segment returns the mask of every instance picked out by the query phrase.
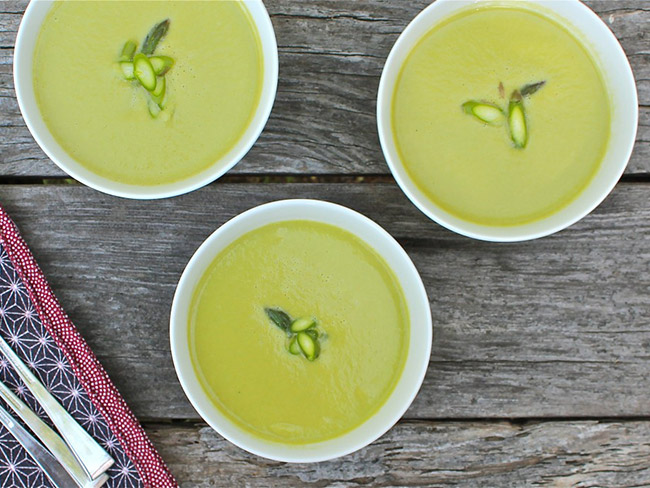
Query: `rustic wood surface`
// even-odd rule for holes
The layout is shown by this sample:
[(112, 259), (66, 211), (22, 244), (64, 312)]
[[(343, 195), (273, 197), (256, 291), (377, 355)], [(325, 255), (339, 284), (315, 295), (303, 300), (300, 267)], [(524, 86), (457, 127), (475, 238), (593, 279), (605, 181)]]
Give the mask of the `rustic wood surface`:
[[(648, 422), (605, 424), (580, 422), (575, 419), (625, 418), (650, 419), (650, 318), (650, 184), (622, 182), (601, 207), (578, 224), (550, 238), (504, 246), (465, 239), (430, 223), (406, 200), (394, 183), (342, 184), (217, 184), (178, 198), (156, 202), (119, 200), (76, 185), (1, 185), (0, 200), (14, 218), (62, 302), (166, 457), (185, 486), (235, 486), (252, 476), (249, 486), (265, 486), (271, 478), (288, 485), (314, 480), (316, 486), (365, 484), (430, 486), (442, 483), (499, 486), (505, 483), (528, 485), (528, 480), (565, 487), (596, 479), (601, 486), (633, 486), (648, 476)], [(423, 389), (401, 424), (378, 443), (356, 455), (318, 467), (295, 467), (261, 461), (225, 443), (203, 425), (160, 423), (169, 420), (199, 420), (179, 388), (170, 359), (167, 334), (169, 307), (179, 273), (200, 242), (227, 219), (259, 203), (291, 197), (311, 197), (333, 201), (361, 211), (385, 227), (406, 248), (423, 276), (433, 310), (435, 338), (430, 367)], [(496, 423), (487, 419), (529, 419), (551, 419), (533, 427)]]
[[(650, 59), (650, 2), (646, 0), (593, 0), (587, 2), (614, 31), (628, 55), (637, 79), (640, 102), (640, 124), (635, 151), (623, 181), (595, 212), (571, 228), (542, 240), (508, 245), (484, 243), (460, 237), (433, 224), (414, 208), (390, 178), (378, 144), (374, 117), (376, 92), (383, 63), (398, 34), (429, 0), (267, 0), (280, 48), (280, 79), (278, 97), (267, 128), (248, 156), (226, 178), (194, 193), (169, 200), (142, 202), (114, 198), (66, 181), (65, 176), (38, 148), (22, 121), (14, 95), (11, 66), (16, 32), (27, 1), (0, 1), (0, 202), (14, 218), (65, 308), (101, 360), (183, 487), (244, 486), (480, 486), (627, 487), (650, 486)], [(339, 460), (311, 465), (292, 465), (263, 460), (234, 447), (201, 422), (182, 392), (173, 370), (168, 343), (169, 308), (179, 274), (198, 245), (223, 222), (258, 203), (296, 197), (318, 198), (341, 203), (370, 216), (395, 236), (412, 257), (427, 287), (434, 320), (434, 343), (429, 370), (420, 394), (399, 424), (368, 448)]]
[[(249, 154), (233, 169), (233, 173), (382, 174), (389, 173), (379, 146), (375, 121), (376, 95), (383, 64), (398, 35), (413, 17), (430, 2), (425, 0), (321, 0), (314, 2), (296, 0), (272, 0), (266, 2), (276, 31), (280, 58), (280, 82), (274, 109), (264, 133)], [(0, 176), (63, 176), (63, 172), (47, 158), (33, 140), (22, 120), (14, 95), (11, 65), (15, 35), (27, 0), (0, 2)], [(650, 174), (650, 51), (647, 37), (650, 14), (647, 0), (597, 0), (586, 2), (597, 11), (619, 38), (629, 57), (637, 78), (641, 104), (638, 143), (627, 171), (631, 174)]]
[(515, 424), (504, 422), (408, 422), (400, 423), (385, 436), (365, 449), (341, 460), (309, 465), (302, 464), (294, 465), (267, 461), (244, 453), (221, 438), (208, 427), (190, 424), (174, 425), (150, 425), (149, 433), (172, 469), (187, 487), (275, 487), (366, 487), (409, 486), (430, 487), (531, 487), (546, 486), (558, 488), (581, 487), (647, 486), (650, 475), (650, 424), (646, 422), (554, 422)]

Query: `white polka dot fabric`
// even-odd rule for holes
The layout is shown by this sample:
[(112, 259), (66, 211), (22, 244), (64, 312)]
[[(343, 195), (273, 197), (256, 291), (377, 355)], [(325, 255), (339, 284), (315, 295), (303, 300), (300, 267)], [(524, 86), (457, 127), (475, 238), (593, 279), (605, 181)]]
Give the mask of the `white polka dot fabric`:
[[(105, 486), (112, 488), (169, 488), (178, 486), (136, 419), (96, 358), (61, 307), (13, 222), (0, 206), (0, 333), (50, 391), (84, 428), (107, 449), (117, 463), (108, 472), (110, 479)], [(0, 486), (33, 488), (52, 486), (34, 462), (6, 430), (0, 426)], [(0, 356), (0, 379), (10, 387), (44, 419), (50, 422), (5, 359)]]

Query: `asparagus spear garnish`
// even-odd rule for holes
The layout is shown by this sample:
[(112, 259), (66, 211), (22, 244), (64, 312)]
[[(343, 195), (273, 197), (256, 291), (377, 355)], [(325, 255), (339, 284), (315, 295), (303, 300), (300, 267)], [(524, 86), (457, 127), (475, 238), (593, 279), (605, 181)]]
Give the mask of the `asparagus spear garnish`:
[[(482, 122), (494, 126), (502, 125), (504, 119), (507, 119), (509, 134), (515, 148), (522, 149), (526, 147), (529, 137), (527, 123), (527, 117), (524, 105), (524, 98), (532, 95), (541, 89), (546, 84), (546, 80), (541, 81), (524, 85), (521, 89), (515, 90), (512, 93), (505, 111), (501, 109), (498, 105), (488, 102), (471, 100), (466, 102), (462, 105), (463, 112), (473, 116)], [(504, 91), (504, 86), (501, 81), (498, 86), (499, 94), (501, 98), (505, 98)]]
[[(300, 318), (293, 320), (288, 313), (279, 308), (267, 308), (264, 309), (270, 321), (280, 329), (287, 334), (286, 345), (288, 352), (294, 355), (302, 355), (310, 361), (316, 360), (320, 353), (320, 341), (326, 339), (326, 334), (320, 333), (317, 329), (317, 321), (313, 318)], [(153, 118), (157, 116), (152, 113)], [(154, 107), (153, 112), (157, 111)]]
[(520, 89), (521, 96), (524, 97), (529, 96), (535, 93), (540, 89), (546, 84), (545, 80), (538, 82), (525, 85), (525, 86)]
[(135, 79), (148, 91), (147, 102), (149, 113), (156, 119), (165, 105), (166, 81), (164, 76), (174, 65), (174, 59), (165, 55), (153, 56), (155, 50), (168, 31), (170, 23), (168, 18), (153, 27), (147, 35), (141, 47), (140, 52), (136, 54), (137, 42), (130, 40), (125, 43), (118, 59), (118, 63), (125, 79), (130, 81)]
[(523, 98), (522, 94), (519, 90), (515, 90), (511, 95), (508, 110), (508, 124), (510, 136), (515, 148), (522, 149), (526, 147), (528, 140), (528, 133), (526, 117), (523, 102)]
[(465, 113), (472, 115), (479, 120), (490, 125), (497, 126), (502, 124), (505, 116), (501, 108), (493, 104), (485, 102), (480, 102), (471, 100), (462, 104), (462, 108)]
[(282, 310), (277, 308), (265, 308), (265, 311), (270, 321), (283, 331), (288, 332), (292, 321), (288, 314)]
[(141, 53), (148, 56), (153, 54), (155, 50), (159, 43), (166, 34), (168, 30), (170, 21), (166, 19), (153, 27), (146, 37), (142, 45)]

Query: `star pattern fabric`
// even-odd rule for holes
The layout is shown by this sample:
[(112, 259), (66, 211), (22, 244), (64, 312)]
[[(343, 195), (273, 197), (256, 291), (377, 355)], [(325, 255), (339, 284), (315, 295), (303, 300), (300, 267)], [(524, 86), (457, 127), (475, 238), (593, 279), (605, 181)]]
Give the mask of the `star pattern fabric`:
[[(4, 248), (0, 246), (0, 334), (54, 396), (72, 415), (113, 457), (115, 464), (108, 470), (109, 480), (105, 486), (109, 488), (140, 488), (144, 485), (135, 467), (103, 417), (93, 404), (61, 351), (45, 329), (35, 311), (25, 287), (13, 266)], [(0, 425), (0, 486), (33, 488), (53, 486), (28, 454), (4, 427)], [(0, 379), (8, 386), (44, 420), (53, 426), (31, 393), (22, 383), (5, 358), (0, 358)], [(11, 409), (3, 405), (11, 414)]]
[[(143, 430), (91, 350), (63, 310), (14, 223), (0, 205), (0, 335), (71, 415), (102, 445), (116, 462), (108, 471), (109, 480), (104, 486), (111, 488), (178, 488), (177, 484)], [(48, 488), (54, 487), (35, 462), (7, 430), (0, 425), (0, 488)], [(49, 419), (5, 358), (0, 353), (0, 379), (24, 401), (41, 418), (52, 427)], [(0, 400), (0, 404), (11, 414), (11, 409)]]

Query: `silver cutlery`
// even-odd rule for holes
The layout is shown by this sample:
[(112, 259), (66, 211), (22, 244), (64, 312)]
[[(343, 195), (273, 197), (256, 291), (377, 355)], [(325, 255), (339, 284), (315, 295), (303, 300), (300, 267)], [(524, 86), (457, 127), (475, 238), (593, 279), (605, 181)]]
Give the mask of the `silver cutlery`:
[(72, 477), (79, 488), (97, 488), (101, 486), (108, 480), (108, 476), (103, 474), (93, 480), (85, 470), (59, 435), (44, 422), (12, 391), (0, 380), (0, 396), (41, 442)]
[(14, 437), (25, 449), (41, 468), (45, 474), (54, 484), (58, 488), (68, 488), (77, 485), (74, 480), (50, 452), (46, 449), (9, 414), (4, 408), (0, 407), (0, 421)]
[(5, 341), (0, 336), (0, 350), (15, 370), (49, 417), (77, 459), (92, 479), (96, 479), (115, 462), (108, 454), (72, 417), (47, 390)]

